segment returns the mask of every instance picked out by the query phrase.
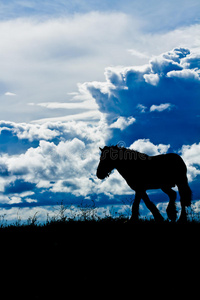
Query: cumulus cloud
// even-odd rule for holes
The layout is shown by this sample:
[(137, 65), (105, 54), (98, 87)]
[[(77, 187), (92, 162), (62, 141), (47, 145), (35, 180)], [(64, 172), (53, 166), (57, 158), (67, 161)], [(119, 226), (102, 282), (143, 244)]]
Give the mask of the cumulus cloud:
[[(7, 151), (1, 147), (0, 160), (0, 190), (4, 195), (4, 205), (34, 205), (37, 198), (37, 206), (44, 202), (50, 202), (54, 194), (54, 202), (63, 197), (70, 194), (69, 199), (72, 197), (84, 197), (95, 193), (96, 168), (98, 164), (99, 154), (99, 147), (105, 144), (110, 134), (110, 130), (105, 121), (105, 117), (97, 122), (89, 123), (81, 121), (57, 122), (51, 122), (39, 124), (35, 124), (8, 122), (2, 121), (0, 124), (0, 138), (4, 139), (8, 136), (8, 148), (12, 145), (12, 151)], [(47, 192), (45, 201), (43, 196)]]
[(31, 142), (34, 140), (39, 140), (43, 139), (46, 140), (50, 140), (54, 138), (59, 135), (59, 132), (50, 128), (50, 124), (46, 124), (42, 125), (26, 123), (18, 123), (7, 121), (0, 121), (0, 134), (3, 135), (6, 133), (10, 133), (12, 136), (16, 136), (19, 140), (25, 139), (29, 140)]
[(65, 197), (75, 202), (78, 197), (94, 199), (106, 202), (109, 198), (114, 203), (124, 195), (132, 195), (133, 191), (129, 188), (124, 180), (116, 171), (106, 181), (101, 181), (96, 178), (96, 170), (99, 160), (99, 151), (98, 147), (122, 141), (130, 148), (150, 155), (158, 155), (173, 150), (180, 153), (188, 165), (189, 179), (192, 180), (199, 175), (199, 166), (198, 162), (199, 146), (196, 142), (200, 128), (197, 120), (200, 108), (198, 94), (200, 90), (199, 75), (199, 57), (190, 53), (189, 49), (178, 48), (153, 58), (146, 65), (134, 67), (110, 67), (105, 70), (106, 82), (95, 81), (79, 84), (79, 93), (71, 94), (73, 101), (65, 103), (61, 102), (38, 102), (39, 107), (44, 107), (50, 110), (59, 109), (68, 109), (85, 103), (93, 108), (83, 112), (74, 113), (74, 120), (72, 114), (61, 118), (57, 117), (44, 119), (30, 123), (20, 123), (4, 121), (0, 121), (0, 139), (1, 143), (0, 164), (0, 199), (1, 205), (44, 205), (61, 200)]
[[(27, 149), (21, 147), (21, 153), (13, 152), (7, 153), (1, 152), (0, 161), (0, 197), (1, 206), (7, 206), (13, 205), (23, 207), (27, 206), (42, 205), (59, 202), (64, 198), (70, 203), (76, 203), (80, 197), (96, 199), (101, 203), (117, 203), (118, 199), (124, 195), (130, 196), (134, 193), (128, 186), (122, 177), (115, 170), (108, 180), (101, 181), (96, 178), (96, 169), (98, 165), (100, 156), (99, 151), (99, 146), (103, 146), (108, 143), (112, 133), (116, 128), (111, 128), (103, 119), (90, 125), (85, 122), (74, 121), (63, 123), (59, 122), (55, 123), (33, 124), (6, 122), (1, 122), (2, 134), (5, 130), (9, 130), (10, 134), (9, 138), (13, 141), (13, 145), (26, 142)], [(130, 147), (140, 151), (152, 155), (164, 153), (168, 150), (169, 146), (161, 144), (155, 145), (149, 140), (137, 140)], [(119, 119), (117, 126), (121, 130), (125, 126), (124, 130), (130, 126), (130, 123), (136, 121), (131, 117), (129, 118)], [(16, 150), (16, 146), (12, 147)]]
[(188, 81), (195, 81), (199, 82), (200, 80), (199, 71), (197, 70), (188, 70), (184, 69), (184, 70), (171, 71), (167, 73), (167, 76), (170, 78), (187, 80)]
[[(86, 81), (94, 80), (99, 81), (103, 80), (103, 71), (106, 66), (129, 66), (147, 63), (149, 58), (164, 52), (178, 45), (186, 45), (194, 48), (199, 46), (200, 25), (194, 25), (162, 33), (158, 31), (150, 34), (143, 31), (145, 25), (136, 16), (131, 17), (129, 13), (111, 12), (100, 12), (96, 11), (59, 17), (41, 19), (36, 17), (24, 18), (20, 17), (9, 20), (1, 19), (0, 28), (2, 46), (0, 50), (0, 76), (2, 80), (0, 99), (0, 119), (4, 119), (19, 122), (24, 121), (28, 122), (40, 118), (63, 116), (62, 110), (56, 112), (43, 106), (29, 106), (28, 103), (63, 102), (70, 100), (69, 92), (76, 92), (78, 82), (82, 83)], [(146, 82), (153, 87), (160, 81), (155, 72), (144, 73)], [(190, 70), (196, 63), (196, 57), (191, 57), (190, 62), (185, 60), (184, 63), (190, 65)], [(16, 97), (9, 97), (9, 104), (5, 92), (16, 93)], [(71, 110), (63, 114), (70, 115)], [(26, 108), (26, 117), (23, 113)], [(160, 103), (171, 102), (168, 100)], [(171, 59), (170, 54), (167, 59)], [(15, 109), (12, 108), (15, 103)]]
[[(106, 114), (108, 123), (112, 124), (114, 119), (119, 118), (128, 118), (131, 114), (136, 121), (127, 128), (125, 136), (121, 135), (120, 139), (125, 139), (126, 144), (131, 144), (135, 139), (142, 138), (148, 138), (156, 144), (161, 142), (169, 144), (175, 149), (187, 143), (192, 144), (197, 140), (200, 127), (197, 117), (200, 113), (200, 103), (199, 99), (200, 85), (199, 54), (191, 53), (189, 49), (181, 48), (176, 48), (172, 50), (154, 57), (146, 65), (134, 67), (127, 67), (107, 68), (105, 71), (106, 82), (90, 82), (84, 84), (97, 103), (101, 112)], [(156, 111), (160, 113), (155, 115)]]
[(191, 145), (183, 145), (180, 151), (179, 152), (183, 158), (186, 163), (188, 168), (188, 172), (189, 180), (191, 181), (197, 177), (199, 174), (200, 176), (200, 143), (195, 143)]
[[(20, 123), (5, 121), (0, 121), (0, 139), (2, 147), (4, 143), (15, 144), (16, 147), (19, 143), (23, 152), (25, 141), (27, 141), (27, 147), (30, 147), (32, 142), (37, 142), (33, 145), (37, 145), (37, 143), (42, 140), (51, 141), (58, 141), (63, 140), (72, 139), (76, 137), (83, 140), (92, 141), (100, 141), (108, 136), (108, 128), (107, 130), (106, 125), (103, 115), (102, 119), (92, 125), (88, 122), (80, 121), (73, 121), (59, 122), (61, 121), (53, 122), (41, 122), (41, 124), (33, 123)], [(1, 153), (3, 149), (1, 146)], [(12, 150), (16, 151), (16, 148)], [(5, 149), (9, 151), (9, 149)]]
[(144, 74), (144, 78), (146, 82), (150, 84), (155, 86), (157, 85), (159, 81), (159, 77), (158, 74)]
[(116, 121), (110, 125), (110, 128), (117, 128), (121, 130), (123, 130), (128, 127), (128, 126), (132, 124), (136, 121), (135, 118), (131, 117), (126, 118), (124, 117), (120, 117), (116, 120), (118, 121)]
[(160, 145), (155, 145), (148, 139), (140, 139), (134, 142), (134, 143), (130, 145), (130, 149), (132, 149), (151, 156), (155, 155), (164, 154), (167, 152), (170, 147), (170, 145), (158, 144)]
[[(124, 55), (126, 48), (130, 47), (130, 33), (133, 38), (135, 33), (138, 31), (139, 23), (136, 19), (119, 12), (107, 13), (97, 12), (90, 12), (46, 19), (34, 18), (20, 18), (9, 20), (0, 21), (1, 41), (3, 45), (0, 50), (0, 63), (1, 65), (0, 76), (3, 80), (2, 86), (3, 90), (0, 96), (0, 118), (9, 120), (20, 121), (24, 120), (24, 108), (26, 105), (26, 121), (28, 122), (38, 118), (41, 113), (41, 108), (44, 114), (43, 118), (55, 117), (55, 113), (51, 110), (46, 111), (46, 107), (51, 108), (55, 107), (56, 102), (69, 102), (71, 97), (68, 93), (76, 91), (78, 82), (82, 82), (103, 77), (103, 68), (109, 64), (127, 64), (131, 56)], [(16, 92), (17, 97), (9, 97), (14, 99), (10, 99), (18, 104), (14, 110), (10, 109), (12, 104), (5, 103), (5, 98)], [(77, 110), (86, 109), (86, 105), (91, 109), (90, 105), (85, 104), (85, 107), (80, 107), (76, 104), (69, 104), (64, 107), (67, 109), (76, 109)], [(27, 103), (49, 103), (40, 107), (40, 111), (37, 105), (31, 106)], [(62, 111), (57, 112), (57, 116), (63, 116)], [(65, 110), (65, 115), (70, 115), (72, 111), (66, 112)], [(119, 44), (119, 40), (124, 42)], [(50, 102), (54, 102), (51, 107)]]

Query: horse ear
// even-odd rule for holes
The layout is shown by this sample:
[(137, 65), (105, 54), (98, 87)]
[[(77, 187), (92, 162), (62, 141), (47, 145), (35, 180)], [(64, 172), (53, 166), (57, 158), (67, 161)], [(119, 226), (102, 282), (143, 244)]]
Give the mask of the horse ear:
[(99, 147), (100, 150), (103, 151), (103, 149)]

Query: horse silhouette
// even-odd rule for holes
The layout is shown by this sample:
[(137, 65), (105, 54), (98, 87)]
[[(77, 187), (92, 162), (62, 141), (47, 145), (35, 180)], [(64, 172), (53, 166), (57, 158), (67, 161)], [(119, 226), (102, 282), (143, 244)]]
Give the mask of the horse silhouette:
[(105, 146), (101, 151), (100, 161), (97, 170), (97, 176), (99, 179), (103, 179), (109, 176), (112, 170), (115, 169), (120, 173), (127, 183), (135, 192), (135, 199), (132, 208), (132, 212), (131, 221), (137, 221), (139, 216), (139, 205), (142, 198), (147, 207), (153, 214), (155, 221), (161, 222), (164, 220), (157, 207), (150, 200), (145, 190), (154, 189), (160, 189), (167, 194), (170, 200), (166, 210), (169, 219), (174, 222), (177, 217), (177, 213), (175, 201), (177, 196), (175, 191), (171, 188), (177, 186), (180, 195), (181, 211), (179, 222), (185, 222), (187, 219), (186, 207), (191, 205), (191, 201), (192, 193), (188, 183), (186, 166), (183, 160), (179, 155), (174, 153), (152, 156), (122, 147), (114, 146)]

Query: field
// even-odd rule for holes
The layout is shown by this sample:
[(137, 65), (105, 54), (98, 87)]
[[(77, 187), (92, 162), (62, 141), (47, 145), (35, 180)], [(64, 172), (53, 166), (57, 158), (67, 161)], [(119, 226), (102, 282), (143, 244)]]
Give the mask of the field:
[[(157, 225), (153, 220), (142, 220), (136, 224), (132, 224), (123, 218), (112, 218), (108, 217), (104, 219), (79, 221), (62, 219), (50, 220), (45, 224), (37, 224), (36, 220), (20, 226), (13, 225), (0, 228), (1, 252), (2, 262), (1, 275), (3, 273), (2, 292), (8, 281), (12, 287), (11, 289), (6, 288), (7, 296), (20, 295), (21, 299), (47, 299), (53, 295), (58, 299), (67, 299), (71, 292), (75, 297), (80, 291), (82, 296), (87, 296), (93, 288), (96, 292), (94, 298), (107, 287), (114, 293), (120, 287), (124, 286), (126, 291), (131, 292), (132, 287), (140, 293), (145, 293), (142, 289), (143, 284), (148, 284), (152, 280), (156, 286), (166, 284), (166, 276), (170, 275), (170, 282), (174, 289), (177, 284), (177, 280), (188, 285), (197, 267), (194, 263), (190, 264), (192, 258), (198, 259), (199, 251), (200, 223), (193, 220), (185, 224), (165, 222)], [(152, 285), (151, 291), (155, 289)]]

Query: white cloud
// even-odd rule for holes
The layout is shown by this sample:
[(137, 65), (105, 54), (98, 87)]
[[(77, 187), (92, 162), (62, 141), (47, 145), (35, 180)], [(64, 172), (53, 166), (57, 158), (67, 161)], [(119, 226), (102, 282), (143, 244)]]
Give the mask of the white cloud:
[(158, 74), (145, 74), (144, 77), (145, 81), (150, 84), (155, 86), (157, 85), (159, 81), (159, 77)]
[(132, 55), (137, 57), (140, 58), (145, 59), (143, 58), (148, 59), (150, 58), (149, 55), (148, 55), (145, 53), (143, 53), (134, 49), (128, 49), (127, 51)]
[[(190, 59), (190, 50), (183, 48), (176, 48), (171, 51), (164, 53), (151, 59), (148, 64), (141, 66), (125, 67), (107, 68), (105, 71), (106, 82), (89, 82), (84, 84), (99, 106), (100, 111), (107, 114), (108, 120), (119, 115), (124, 117), (128, 117), (132, 113), (138, 108), (138, 104), (146, 107), (150, 106), (150, 111), (158, 111), (171, 110), (175, 103), (180, 101), (181, 94), (186, 98), (186, 93), (190, 94), (193, 99), (196, 97), (196, 93), (185, 86), (186, 82), (189, 86), (191, 80), (194, 87), (196, 85), (197, 78), (199, 78), (198, 57), (193, 57), (193, 68), (188, 70), (188, 65), (185, 64), (185, 59)], [(168, 102), (159, 104), (161, 98), (170, 101)], [(178, 85), (175, 83), (178, 77), (180, 81)]]
[[(35, 105), (39, 106), (48, 108), (49, 109), (79, 109), (94, 110), (98, 108), (97, 104), (95, 103), (93, 99), (91, 100), (89, 100), (81, 102), (62, 102), (49, 102), (39, 103), (35, 104)], [(34, 104), (30, 103), (32, 104), (30, 105), (34, 105)]]
[[(0, 184), (2, 192), (6, 192), (4, 202), (9, 204), (32, 203), (37, 199), (39, 205), (40, 201), (37, 195), (38, 191), (48, 190), (52, 194), (61, 193), (70, 193), (70, 195), (87, 197), (92, 195), (105, 194), (111, 199), (116, 195), (129, 195), (133, 193), (124, 180), (115, 170), (108, 180), (101, 181), (96, 178), (96, 171), (99, 161), (99, 148), (105, 145), (110, 135), (110, 129), (103, 119), (97, 123), (89, 125), (84, 122), (48, 123), (40, 125), (24, 124), (17, 124), (13, 122), (1, 124), (6, 128), (10, 127), (14, 139), (15, 135), (22, 140), (27, 138), (32, 141), (40, 139), (38, 146), (28, 148), (24, 153), (18, 154), (1, 154), (0, 164), (2, 172)], [(169, 146), (161, 144), (155, 145), (148, 139), (134, 141), (130, 148), (152, 155), (164, 153), (168, 150)], [(55, 132), (58, 139), (56, 143), (52, 142)], [(48, 197), (46, 201), (50, 201)]]
[(192, 145), (183, 145), (181, 150), (179, 151), (183, 154), (182, 155), (186, 161), (190, 164), (194, 164), (196, 163), (200, 165), (200, 143), (196, 143)]
[[(8, 103), (1, 102), (0, 111), (0, 119), (18, 120), (23, 121), (25, 117), (24, 115), (25, 107), (28, 103), (62, 102), (70, 100), (68, 93), (76, 91), (78, 82), (82, 82), (102, 78), (104, 69), (108, 64), (126, 64), (130, 61), (130, 57), (125, 54), (130, 42), (129, 34), (133, 35), (129, 28), (134, 28), (134, 32), (138, 30), (137, 21), (122, 13), (108, 13), (92, 12), (84, 14), (75, 14), (72, 16), (48, 19), (42, 21), (36, 18), (21, 18), (0, 22), (0, 36), (2, 44), (0, 51), (0, 63), (1, 65), (0, 76), (9, 88), (15, 90), (16, 94), (21, 96), (17, 100), (18, 105), (14, 112), (8, 108)], [(26, 106), (26, 120), (29, 121), (38, 118), (39, 111), (36, 105), (32, 107)], [(44, 117), (53, 117), (54, 113), (51, 111), (45, 112), (43, 107)], [(125, 41), (119, 44), (119, 40)], [(63, 116), (61, 111), (59, 116)]]
[(22, 202), (21, 199), (21, 197), (16, 196), (12, 196), (10, 202), (9, 200), (9, 204), (17, 204)]
[[(28, 198), (28, 203), (35, 198), (34, 192), (40, 189), (47, 189), (53, 193), (70, 193), (76, 196), (85, 196), (95, 192), (95, 182), (92, 178), (96, 178), (96, 169), (98, 164), (99, 154), (99, 146), (103, 146), (108, 138), (110, 131), (104, 119), (89, 125), (85, 122), (78, 122), (72, 121), (64, 123), (59, 122), (55, 123), (48, 122), (40, 125), (36, 124), (27, 124), (23, 123), (19, 124), (12, 122), (1, 122), (1, 130), (12, 133), (10, 138), (12, 143), (18, 144), (16, 137), (20, 140), (24, 140), (28, 139), (31, 142), (38, 141), (39, 145), (32, 147), (26, 142), (27, 146), (27, 150), (20, 154), (1, 154), (0, 161), (0, 173), (1, 171), (0, 183), (1, 191), (11, 195), (12, 198), (7, 199), (7, 203), (11, 204), (16, 203), (18, 195), (26, 201)], [(57, 143), (52, 142), (53, 138), (57, 138)]]
[(26, 139), (31, 142), (35, 141), (44, 140), (51, 141), (56, 138), (59, 140), (65, 140), (72, 139), (76, 137), (82, 140), (86, 140), (90, 142), (98, 141), (102, 143), (102, 140), (107, 139), (109, 130), (107, 127), (104, 116), (100, 113), (98, 113), (98, 116), (92, 115), (87, 116), (89, 121), (89, 117), (95, 120), (91, 124), (83, 121), (77, 120), (75, 121), (69, 118), (64, 122), (58, 121), (56, 117), (53, 123), (48, 118), (48, 122), (42, 119), (41, 124), (35, 123), (32, 124), (28, 123), (20, 123), (0, 121), (0, 132), (1, 136), (4, 132), (9, 132), (11, 135), (11, 141), (16, 137), (21, 140)]
[(38, 140), (42, 139), (47, 140), (51, 140), (59, 135), (58, 131), (52, 129), (48, 123), (42, 125), (25, 123), (19, 123), (4, 121), (0, 121), (0, 133), (2, 133), (2, 131), (9, 131), (14, 135), (12, 136), (16, 136), (20, 139), (27, 139), (31, 142), (35, 140)]
[[(103, 73), (106, 66), (122, 66), (141, 65), (148, 62), (148, 58), (162, 53), (179, 45), (198, 49), (199, 44), (200, 25), (195, 25), (175, 30), (165, 33), (157, 33), (149, 34), (142, 31), (142, 22), (136, 17), (132, 18), (129, 14), (121, 13), (109, 13), (91, 12), (93, 13), (78, 14), (57, 18), (46, 19), (42, 21), (38, 18), (20, 18), (0, 22), (0, 36), (2, 44), (0, 51), (0, 77), (6, 85), (6, 90), (1, 91), (0, 102), (0, 118), (20, 122), (27, 122), (38, 119), (55, 117), (54, 112), (43, 107), (33, 106), (27, 106), (28, 103), (63, 102), (69, 102), (70, 92), (76, 92), (77, 82), (81, 83), (92, 80), (103, 81)], [(15, 100), (15, 110), (13, 104), (3, 101), (4, 94), (9, 91), (15, 91), (16, 95)], [(158, 83), (158, 76), (150, 73), (145, 75), (147, 81), (154, 86)], [(134, 45), (133, 55), (127, 55), (127, 49), (132, 49)], [(61, 110), (57, 113), (57, 117), (64, 117)], [(67, 114), (75, 113), (70, 110)]]
[(183, 145), (180, 151), (179, 151), (182, 157), (186, 164), (188, 169), (188, 173), (189, 181), (191, 181), (198, 175), (200, 175), (200, 143), (195, 143), (191, 145)]
[(167, 76), (170, 78), (176, 78), (188, 80), (193, 80), (200, 81), (200, 76), (199, 72), (196, 71), (198, 70), (191, 70), (185, 69), (183, 70), (171, 71), (167, 73)]
[(161, 112), (165, 110), (172, 110), (170, 109), (174, 106), (173, 105), (169, 103), (165, 103), (165, 104), (156, 105), (152, 105), (150, 108), (150, 112), (156, 111)]
[(96, 187), (95, 185), (96, 191), (94, 191), (98, 194), (104, 193), (106, 195), (111, 198), (113, 198), (115, 194), (116, 195), (133, 195), (134, 191), (129, 187), (123, 177), (115, 170), (114, 171), (107, 179), (102, 181), (98, 180), (96, 182)]
[(142, 113), (145, 113), (147, 108), (147, 107), (141, 104), (139, 104), (135, 107)]
[(121, 130), (123, 130), (129, 126), (129, 125), (133, 124), (136, 120), (135, 118), (131, 117), (126, 118), (124, 117), (120, 117), (116, 120), (118, 121), (116, 121), (110, 125), (110, 128), (117, 128)]
[(49, 122), (60, 122), (77, 121), (88, 121), (86, 122), (95, 121), (99, 121), (97, 120), (101, 119), (102, 115), (99, 111), (87, 111), (89, 112), (81, 113), (77, 113), (65, 116), (59, 117), (54, 117), (41, 119), (32, 121), (32, 123), (41, 124)]
[(25, 198), (25, 201), (29, 203), (36, 203), (39, 202), (35, 199), (29, 198)]
[(16, 96), (16, 94), (11, 92), (7, 92), (3, 95), (8, 96)]
[[(88, 158), (87, 156), (87, 152), (85, 148), (87, 146), (81, 141), (76, 138), (71, 141), (61, 142), (57, 145), (51, 142), (41, 141), (37, 148), (29, 148), (26, 153), (15, 156), (8, 157), (7, 155), (3, 156), (4, 161), (8, 167), (8, 171), (14, 176), (21, 173), (21, 177), (25, 179), (30, 182), (39, 183), (41, 189), (41, 180), (45, 180), (50, 181), (55, 180), (56, 182), (60, 180), (66, 180), (67, 177), (75, 181), (74, 186), (77, 182), (77, 188), (80, 194), (84, 194), (85, 192), (80, 183), (81, 183), (84, 178), (88, 178), (87, 174), (88, 170), (88, 166), (91, 166), (91, 161), (94, 161), (94, 153), (98, 150), (94, 149), (93, 155), (92, 152)], [(76, 189), (69, 187), (69, 191), (75, 194)], [(60, 192), (65, 190), (64, 185), (62, 190), (60, 187)], [(45, 183), (43, 187), (46, 187), (46, 183)], [(79, 179), (76, 183), (76, 178)], [(51, 191), (54, 191), (53, 187)]]
[(140, 139), (131, 144), (129, 148), (140, 152), (149, 155), (153, 156), (154, 155), (165, 154), (168, 150), (170, 147), (170, 145), (158, 144), (160, 145), (155, 145), (148, 139)]

